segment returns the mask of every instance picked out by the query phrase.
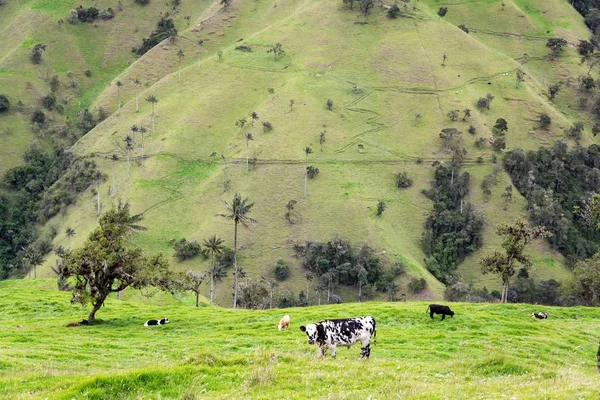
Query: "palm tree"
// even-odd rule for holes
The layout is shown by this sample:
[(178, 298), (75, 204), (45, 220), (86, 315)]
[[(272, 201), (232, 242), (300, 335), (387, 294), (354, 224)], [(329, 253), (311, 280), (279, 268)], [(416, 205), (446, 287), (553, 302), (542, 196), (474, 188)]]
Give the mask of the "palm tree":
[(124, 85), (119, 81), (117, 81), (116, 84), (117, 88), (118, 100), (118, 109), (122, 108), (121, 107), (120, 96), (120, 88)]
[(250, 140), (254, 140), (253, 135), (251, 132), (247, 132), (244, 136), (245, 137), (247, 154), (246, 167), (246, 172), (248, 172), (249, 158), (249, 142)]
[(251, 115), (252, 132), (253, 134), (254, 122), (259, 119), (259, 117), (257, 113), (256, 112), (252, 112)]
[(75, 235), (76, 231), (71, 227), (70, 226), (65, 229), (65, 234), (68, 240), (68, 249), (70, 249), (71, 243), (71, 238)]
[(111, 157), (112, 165), (112, 193), (114, 194), (116, 193), (115, 168), (115, 162), (119, 159), (117, 154), (115, 153), (113, 153)]
[(95, 176), (97, 187), (97, 217), (101, 216), (100, 215), (100, 183), (102, 178), (102, 174), (100, 171), (96, 171)]
[(211, 302), (216, 302), (216, 283), (224, 278), (227, 274), (223, 265), (219, 263), (215, 263), (209, 268), (208, 272), (211, 282)]
[(242, 226), (251, 232), (249, 224), (257, 222), (255, 219), (247, 215), (250, 211), (254, 204), (249, 202), (248, 198), (244, 198), (236, 191), (231, 204), (224, 201), (227, 213), (223, 214), (217, 214), (217, 215), (230, 220), (234, 221), (234, 272), (233, 295), (233, 308), (235, 309), (237, 305), (237, 284), (238, 276), (241, 275), (241, 270), (237, 264), (237, 238), (238, 224), (242, 224)]
[(143, 162), (145, 154), (144, 151), (144, 133), (148, 132), (146, 131), (148, 130), (144, 127), (142, 125), (139, 129), (139, 131), (141, 134), (141, 139), (142, 157), (141, 156)]
[(126, 151), (127, 157), (127, 175), (128, 179), (130, 175), (130, 160), (129, 153), (130, 151), (133, 147), (133, 140), (131, 136), (127, 135), (124, 140), (125, 144)]
[(145, 99), (145, 100), (151, 103), (152, 107), (152, 112), (151, 116), (152, 120), (152, 133), (153, 135), (155, 131), (154, 127), (155, 129), (154, 118), (155, 120), (154, 106), (158, 101), (156, 97), (153, 95), (149, 96)]
[(181, 61), (184, 56), (184, 53), (180, 48), (178, 52), (177, 51), (177, 56), (179, 60), (178, 75), (179, 82), (181, 79)]
[(130, 129), (132, 133), (131, 137), (132, 137), (133, 155), (133, 159), (135, 162), (135, 150), (136, 134), (139, 130), (139, 127), (136, 125), (132, 125), (130, 128)]
[(309, 300), (309, 282), (313, 280), (314, 277), (312, 273), (308, 272), (307, 272), (305, 276), (307, 281), (307, 285), (306, 298), (308, 307), (310, 305)]
[(139, 87), (141, 86), (141, 82), (136, 76), (135, 80), (133, 80), (134, 85), (135, 83), (136, 91), (136, 112), (139, 112)]
[(36, 267), (43, 264), (44, 260), (43, 255), (38, 251), (32, 248), (31, 245), (26, 248), (23, 248), (24, 252), (23, 261), (31, 268), (32, 266), (34, 273), (34, 279), (38, 278), (37, 277), (37, 271)]
[(308, 156), (313, 152), (311, 148), (307, 146), (308, 147), (304, 148), (304, 151), (306, 155), (305, 176), (304, 185), (304, 198), (306, 198), (307, 188), (307, 179), (308, 173), (307, 175), (308, 165)]
[(210, 300), (212, 304), (214, 301), (214, 288), (215, 284), (214, 275), (212, 271), (216, 271), (215, 265), (216, 263), (216, 256), (222, 253), (225, 248), (223, 244), (223, 240), (214, 235), (204, 240), (203, 244), (204, 248), (203, 250), (203, 254), (207, 255), (212, 255), (212, 263), (208, 273), (210, 277)]

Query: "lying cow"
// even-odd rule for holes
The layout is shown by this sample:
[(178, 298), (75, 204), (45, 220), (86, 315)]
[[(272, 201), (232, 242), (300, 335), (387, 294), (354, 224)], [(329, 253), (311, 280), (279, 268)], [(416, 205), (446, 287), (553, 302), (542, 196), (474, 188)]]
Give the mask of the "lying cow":
[(426, 313), (430, 313), (430, 316), (432, 320), (434, 316), (434, 314), (441, 314), (442, 316), (441, 320), (444, 320), (446, 315), (448, 315), (453, 318), (454, 314), (455, 314), (448, 306), (435, 304), (429, 304), (428, 309), (427, 308)]
[(168, 318), (164, 318), (159, 320), (152, 319), (145, 322), (144, 326), (148, 326), (163, 325), (168, 324), (169, 322)]
[(288, 330), (290, 323), (290, 316), (288, 315), (284, 315), (286, 316), (282, 317), (278, 325), (278, 330), (281, 331), (284, 329)]
[(531, 316), (532, 318), (539, 319), (547, 319), (548, 317), (547, 313), (543, 312), (539, 312), (537, 313), (532, 313)]
[(327, 350), (330, 349), (332, 358), (336, 356), (336, 345), (349, 347), (360, 340), (361, 348), (360, 358), (369, 358), (370, 354), (370, 340), (372, 335), (374, 339), (374, 344), (376, 344), (376, 322), (372, 316), (354, 318), (330, 320), (325, 320), (305, 326), (301, 326), (300, 330), (306, 333), (310, 345), (315, 344), (320, 348), (321, 356), (324, 356)]

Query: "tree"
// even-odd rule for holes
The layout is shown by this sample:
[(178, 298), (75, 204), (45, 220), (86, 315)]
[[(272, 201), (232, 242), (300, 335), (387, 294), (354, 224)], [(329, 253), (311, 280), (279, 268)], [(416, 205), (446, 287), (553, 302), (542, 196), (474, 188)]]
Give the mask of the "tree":
[(460, 148), (462, 144), (462, 132), (454, 128), (445, 128), (440, 132), (439, 136), (442, 142), (442, 146), (445, 151), (453, 151)]
[(133, 141), (132, 136), (128, 135), (124, 138), (126, 152), (127, 158), (127, 176), (129, 179), (130, 175), (130, 158), (129, 154), (131, 149), (133, 149)]
[(447, 57), (446, 52), (443, 52), (442, 58), (443, 60), (441, 65), (444, 66), (445, 66), (445, 62), (447, 59)]
[(321, 152), (323, 152), (323, 144), (325, 143), (326, 139), (325, 137), (326, 131), (324, 131), (320, 133), (319, 140)]
[(366, 19), (371, 10), (374, 6), (374, 0), (359, 0), (359, 7), (361, 12), (364, 16)]
[(437, 13), (440, 18), (442, 18), (447, 14), (448, 10), (448, 8), (446, 7), (440, 7)]
[(223, 5), (224, 10), (225, 8), (226, 10), (228, 6), (229, 6), (232, 1), (233, 0), (220, 0), (220, 4)]
[(594, 52), (595, 48), (593, 44), (586, 40), (580, 40), (580, 41), (577, 47), (578, 51), (581, 56), (586, 57)]
[(133, 152), (133, 156), (134, 162), (136, 157), (135, 158), (136, 150), (135, 152), (136, 137), (136, 133), (139, 132), (139, 127), (136, 125), (132, 125), (130, 128), (132, 140)]
[(293, 99), (291, 99), (289, 104), (290, 106), (290, 113), (293, 109), (293, 106), (295, 102)]
[(377, 204), (377, 210), (376, 215), (380, 217), (385, 210), (387, 206), (384, 200), (379, 200)]
[(212, 264), (207, 273), (208, 273), (210, 280), (211, 288), (210, 290), (211, 302), (214, 303), (216, 302), (216, 283), (222, 280), (227, 274), (227, 273), (223, 265), (217, 262), (217, 263)]
[(593, 78), (589, 75), (585, 75), (587, 76), (582, 77), (580, 83), (581, 89), (585, 90), (589, 92), (596, 88), (596, 83)]
[(75, 235), (76, 231), (71, 227), (70, 226), (65, 229), (65, 234), (67, 238), (68, 242), (68, 248), (70, 251), (71, 245), (71, 238)]
[(313, 152), (311, 148), (307, 146), (307, 147), (304, 148), (304, 151), (306, 156), (305, 160), (306, 160), (305, 176), (304, 189), (304, 196), (306, 199), (307, 188), (308, 168), (308, 156), (313, 153)]
[(203, 253), (207, 256), (212, 256), (212, 262), (208, 272), (210, 279), (210, 300), (213, 304), (215, 299), (214, 295), (215, 281), (217, 275), (219, 271), (216, 267), (216, 256), (223, 253), (225, 247), (223, 244), (223, 240), (213, 235), (203, 241), (203, 247), (204, 245)]
[(483, 274), (492, 273), (500, 275), (502, 282), (502, 293), (501, 302), (507, 303), (508, 289), (510, 280), (517, 272), (515, 263), (518, 262), (526, 268), (532, 265), (530, 258), (524, 254), (525, 247), (532, 241), (538, 239), (551, 236), (551, 233), (541, 226), (529, 227), (526, 225), (525, 221), (517, 219), (512, 225), (506, 224), (499, 225), (496, 232), (497, 235), (504, 236), (502, 246), (504, 250), (504, 254), (497, 252), (484, 257), (480, 262)]
[(392, 19), (396, 19), (400, 14), (400, 9), (397, 4), (393, 4), (388, 10), (387, 12), (387, 16)]
[(509, 185), (505, 187), (504, 191), (501, 196), (504, 200), (504, 210), (507, 210), (508, 204), (513, 201), (512, 189), (512, 185)]
[(350, 8), (350, 10), (353, 10), (353, 5), (356, 0), (343, 0), (344, 5), (345, 4), (349, 4)]
[(96, 188), (97, 196), (97, 217), (101, 216), (100, 215), (100, 205), (101, 207), (100, 198), (100, 184), (103, 178), (103, 175), (98, 169), (95, 174), (95, 178), (97, 186)]
[(458, 118), (460, 114), (460, 111), (458, 110), (452, 110), (447, 113), (447, 117), (452, 121), (456, 121)]
[(43, 44), (36, 44), (32, 49), (31, 59), (33, 64), (40, 64), (42, 60), (42, 56), (47, 46)]
[(197, 308), (199, 305), (200, 287), (206, 277), (207, 276), (203, 273), (196, 272), (192, 270), (188, 270), (187, 272), (183, 273), (176, 274), (168, 285), (169, 289), (173, 290), (192, 291), (195, 295), (195, 304)]
[(133, 83), (135, 84), (136, 92), (136, 112), (139, 112), (139, 87), (140, 87), (142, 82), (136, 77), (134, 81), (133, 79)]
[(155, 132), (155, 123), (154, 125), (155, 118), (154, 107), (157, 102), (158, 102), (157, 98), (153, 95), (149, 95), (145, 100), (150, 103), (152, 107), (151, 112), (152, 128), (152, 132), (153, 136)]
[(43, 255), (40, 250), (33, 245), (30, 245), (23, 249), (23, 260), (25, 264), (30, 268), (28, 269), (33, 269), (34, 275), (34, 279), (38, 278), (37, 277), (37, 266), (41, 265), (45, 262)]
[(244, 136), (246, 145), (246, 151), (247, 155), (246, 160), (246, 173), (248, 172), (249, 164), (249, 141), (254, 140), (253, 134), (251, 132), (247, 132)]
[(282, 258), (279, 258), (273, 270), (273, 272), (277, 280), (281, 281), (285, 280), (289, 277), (290, 273), (290, 269), (289, 267)]
[(559, 91), (560, 89), (560, 83), (556, 83), (558, 84), (548, 84), (548, 90), (549, 98), (552, 102)]
[(584, 200), (581, 207), (577, 206), (574, 207), (574, 212), (581, 217), (583, 221), (586, 225), (592, 229), (600, 230), (600, 193), (594, 193)]
[(412, 186), (413, 180), (409, 177), (407, 172), (403, 171), (396, 174), (395, 184), (397, 188), (407, 188), (411, 186)]
[(240, 224), (249, 231), (251, 232), (249, 224), (258, 222), (255, 219), (247, 215), (250, 211), (254, 204), (249, 202), (248, 198), (244, 198), (237, 192), (236, 192), (231, 203), (231, 205), (223, 200), (227, 213), (217, 215), (234, 222), (234, 272), (233, 295), (233, 308), (237, 308), (238, 275), (240, 275), (240, 269), (237, 264), (237, 237), (238, 225)]
[(139, 131), (141, 135), (141, 142), (142, 154), (141, 158), (143, 162), (145, 156), (144, 143), (144, 135), (147, 131), (147, 130), (144, 126), (140, 126), (139, 129)]
[(253, 135), (254, 124), (259, 118), (258, 114), (256, 112), (252, 112), (251, 115), (251, 131)]
[(129, 204), (118, 204), (118, 207), (109, 211), (100, 218), (98, 227), (90, 235), (83, 247), (65, 255), (62, 272), (65, 277), (73, 277), (75, 281), (71, 303), (92, 304), (92, 309), (87, 319), (89, 323), (94, 321), (96, 313), (104, 303), (109, 294), (121, 291), (130, 286), (139, 289), (149, 286), (165, 287), (168, 279), (168, 264), (161, 254), (145, 256), (140, 248), (129, 245), (126, 239), (137, 222), (141, 217), (137, 215), (130, 215)]
[(115, 168), (115, 162), (119, 160), (118, 155), (115, 153), (113, 153), (111, 157), (112, 165), (112, 190), (113, 196), (116, 192), (116, 187)]
[(331, 111), (333, 106), (333, 101), (332, 99), (328, 99), (326, 104), (327, 104), (328, 109)]
[(518, 88), (520, 83), (525, 81), (524, 80), (525, 74), (521, 69), (517, 69), (516, 72), (516, 87)]
[(551, 51), (552, 58), (555, 59), (560, 53), (564, 47), (568, 45), (567, 41), (565, 39), (561, 38), (549, 38), (547, 41), (546, 45)]
[(307, 306), (310, 306), (309, 297), (309, 284), (313, 279), (314, 277), (312, 273), (311, 272), (307, 272), (305, 275), (307, 287), (306, 288), (306, 296)]
[(181, 62), (185, 55), (184, 54), (183, 50), (179, 49), (177, 53), (178, 61), (179, 61), (178, 66), (178, 76), (179, 82), (181, 79)]
[(590, 306), (597, 306), (600, 302), (600, 252), (591, 257), (577, 263), (573, 271), (574, 278), (573, 280), (574, 292), (583, 304)]
[(274, 60), (276, 61), (278, 57), (285, 55), (285, 52), (283, 48), (281, 43), (277, 43), (271, 47), (267, 52), (268, 53), (273, 53), (274, 55)]
[(118, 109), (122, 108), (121, 107), (120, 96), (120, 89), (123, 85), (121, 81), (117, 80), (116, 83), (117, 89), (118, 105)]
[(551, 117), (544, 113), (540, 115), (540, 119), (539, 120), (542, 127), (547, 128), (551, 123)]
[(463, 122), (466, 122), (466, 119), (471, 117), (471, 110), (469, 109), (464, 109), (463, 111), (464, 115), (462, 119)]
[(5, 95), (0, 95), (0, 113), (6, 112), (9, 110), (10, 106), (10, 102), (7, 96)]

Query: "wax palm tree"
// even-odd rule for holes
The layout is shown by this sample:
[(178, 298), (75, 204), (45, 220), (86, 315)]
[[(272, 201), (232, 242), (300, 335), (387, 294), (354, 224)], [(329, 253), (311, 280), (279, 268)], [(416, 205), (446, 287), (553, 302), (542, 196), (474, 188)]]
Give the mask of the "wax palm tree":
[(137, 125), (133, 125), (130, 127), (132, 140), (133, 154), (133, 158), (134, 162), (136, 158), (135, 150), (136, 136), (136, 132), (140, 131), (139, 130), (139, 128)]
[(306, 199), (307, 187), (307, 180), (308, 172), (307, 174), (308, 168), (308, 156), (313, 153), (312, 149), (308, 146), (304, 148), (305, 156), (306, 154), (305, 171), (304, 190), (304, 196)]
[(238, 225), (240, 224), (249, 231), (251, 231), (249, 224), (257, 222), (255, 219), (247, 215), (250, 211), (254, 204), (254, 203), (249, 202), (248, 198), (244, 198), (237, 192), (236, 192), (231, 203), (224, 202), (227, 212), (223, 214), (216, 214), (222, 217), (234, 221), (234, 272), (233, 295), (233, 308), (235, 309), (237, 305), (237, 282), (238, 278), (241, 274), (241, 270), (237, 264), (237, 237)]
[(37, 266), (42, 265), (44, 261), (43, 255), (37, 250), (32, 248), (31, 245), (26, 248), (23, 248), (24, 254), (23, 259), (26, 264), (29, 268), (33, 268), (34, 274), (34, 279), (38, 278), (37, 277)]
[(309, 300), (309, 284), (313, 279), (314, 277), (312, 273), (308, 272), (307, 272), (305, 276), (305, 277), (307, 281), (307, 284), (306, 297), (308, 307), (310, 305)]
[(141, 134), (141, 139), (142, 157), (142, 162), (144, 159), (145, 154), (144, 149), (144, 135), (147, 131), (148, 130), (144, 127), (142, 125), (139, 129), (139, 131)]
[(100, 215), (100, 183), (102, 179), (102, 174), (100, 171), (96, 171), (95, 176), (97, 187), (96, 189), (97, 193), (97, 217), (101, 216)]
[(246, 167), (246, 172), (248, 172), (249, 164), (249, 142), (250, 140), (254, 140), (253, 134), (251, 132), (247, 132), (244, 136), (245, 137), (247, 154)]
[(215, 267), (216, 261), (216, 257), (218, 254), (222, 254), (225, 248), (223, 244), (223, 240), (214, 235), (204, 240), (203, 245), (204, 246), (203, 253), (208, 256), (212, 256), (212, 261), (211, 266), (208, 272), (210, 279), (210, 300), (212, 304), (214, 301), (214, 288), (215, 284), (214, 275), (211, 271), (216, 271)]
[(154, 107), (155, 105), (158, 101), (156, 97), (152, 95), (150, 96), (148, 96), (145, 100), (151, 103), (152, 107), (151, 120), (152, 118), (152, 134), (156, 133), (155, 132), (155, 123), (154, 125), (155, 118)]
[(181, 79), (181, 62), (184, 56), (184, 53), (180, 48), (178, 52), (177, 51), (177, 56), (179, 60), (178, 71), (178, 76), (179, 82)]
[(133, 140), (131, 136), (127, 135), (124, 139), (126, 151), (127, 159), (127, 175), (128, 179), (130, 175), (130, 157), (129, 155), (130, 151), (133, 147)]
[(119, 160), (118, 155), (115, 153), (113, 153), (111, 157), (112, 165), (112, 190), (113, 196), (116, 192), (116, 188), (115, 169), (115, 162)]
[(133, 79), (133, 83), (135, 84), (136, 90), (136, 112), (139, 112), (139, 87), (140, 87), (142, 82), (136, 77), (134, 81)]
[(71, 227), (70, 226), (65, 229), (65, 234), (68, 240), (68, 249), (70, 249), (71, 245), (71, 238), (75, 235), (76, 231)]
[(216, 283), (222, 280), (227, 274), (227, 273), (223, 265), (219, 263), (215, 263), (208, 269), (208, 274), (211, 281), (211, 302), (216, 302)]
[(122, 108), (121, 107), (120, 96), (120, 89), (123, 85), (122, 82), (118, 81), (116, 83), (117, 88), (118, 102), (118, 109)]
[(252, 112), (251, 114), (251, 118), (252, 134), (253, 132), (254, 126), (254, 122), (260, 118), (256, 112)]

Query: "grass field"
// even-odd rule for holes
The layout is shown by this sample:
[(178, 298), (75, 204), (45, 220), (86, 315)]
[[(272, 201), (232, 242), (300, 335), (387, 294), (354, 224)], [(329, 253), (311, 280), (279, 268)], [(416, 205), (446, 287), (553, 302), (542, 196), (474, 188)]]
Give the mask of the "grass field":
[[(129, 399), (278, 398), (467, 399), (597, 399), (600, 388), (595, 358), (600, 311), (592, 308), (557, 308), (526, 305), (450, 304), (456, 314), (455, 318), (431, 320), (424, 312), (428, 304), (421, 302), (395, 303), (372, 302), (266, 311), (235, 310), (216, 308), (204, 303), (196, 310), (190, 297), (174, 298), (160, 293), (148, 298), (127, 290), (120, 301), (111, 298), (97, 315), (100, 319), (96, 325), (66, 329), (67, 322), (77, 321), (86, 315), (86, 310), (69, 306), (69, 293), (56, 292), (54, 279), (30, 281), (3, 281), (0, 285), (0, 397), (15, 399)], [(372, 345), (371, 360), (358, 361), (359, 346), (338, 350), (337, 358), (318, 358), (316, 348), (309, 345), (298, 326), (328, 318), (340, 318), (371, 314), (377, 321), (377, 345)], [(169, 326), (142, 327), (147, 318), (170, 318)], [(291, 315), (290, 331), (277, 332), (277, 324), (283, 313)], [(549, 320), (532, 320), (528, 314), (542, 310), (549, 314)]]
[[(232, 225), (214, 215), (223, 211), (222, 200), (230, 200), (236, 190), (256, 203), (251, 214), (260, 222), (240, 236), (240, 263), (251, 276), (269, 275), (278, 257), (293, 265), (291, 278), (277, 289), (298, 292), (306, 286), (298, 260), (292, 258), (292, 243), (308, 240), (327, 241), (336, 233), (358, 245), (366, 241), (390, 262), (401, 258), (407, 265), (407, 274), (401, 279), (402, 293), (409, 277), (425, 277), (428, 289), (415, 299), (441, 298), (444, 287), (424, 269), (424, 256), (419, 241), (432, 204), (420, 193), (429, 187), (435, 161), (447, 161), (451, 156), (440, 150), (439, 130), (453, 126), (464, 132), (465, 168), (473, 177), (469, 199), (485, 217), (484, 247), (467, 258), (459, 268), (462, 281), (493, 290), (501, 286), (498, 277), (481, 275), (478, 262), (486, 252), (499, 249), (500, 241), (494, 234), (496, 225), (524, 216), (524, 199), (518, 196), (505, 212), (500, 195), (511, 180), (502, 172), (490, 198), (485, 198), (479, 184), (493, 169), (491, 148), (477, 149), (474, 141), (480, 136), (489, 137), (497, 117), (508, 119), (508, 148), (535, 149), (565, 138), (563, 130), (579, 119), (586, 124), (582, 145), (600, 142), (591, 135), (591, 110), (579, 108), (577, 78), (588, 70), (581, 64), (573, 45), (589, 35), (580, 15), (562, 0), (507, 0), (503, 11), (499, 1), (412, 1), (405, 16), (391, 21), (378, 6), (366, 21), (339, 1), (235, 1), (226, 9), (211, 1), (184, 1), (175, 20), (180, 37), (165, 41), (136, 61), (129, 50), (148, 34), (165, 5), (153, 0), (146, 9), (125, 1), (125, 11), (97, 27), (82, 25), (57, 27), (55, 20), (68, 11), (73, 2), (28, 1), (21, 8), (11, 4), (4, 18), (12, 24), (11, 39), (0, 46), (1, 79), (16, 79), (10, 90), (23, 94), (28, 79), (39, 96), (47, 91), (43, 70), (29, 65), (18, 73), (18, 65), (26, 64), (30, 45), (47, 33), (56, 41), (64, 35), (59, 52), (46, 52), (48, 70), (75, 73), (82, 83), (80, 93), (61, 93), (72, 97), (66, 115), (72, 115), (81, 106), (102, 107), (114, 113), (73, 146), (78, 154), (93, 154), (108, 178), (100, 187), (104, 211), (121, 200), (131, 201), (134, 212), (144, 212), (147, 229), (133, 239), (146, 251), (173, 254), (169, 239), (191, 238), (200, 241), (215, 233), (232, 246)], [(59, 230), (55, 245), (66, 245), (65, 228), (71, 225), (77, 232), (72, 246), (80, 246), (96, 224), (94, 193), (90, 190), (82, 195), (76, 204), (49, 222)], [(155, 132), (144, 137), (145, 160), (132, 162), (131, 177), (127, 177), (123, 139), (133, 124), (150, 128), (150, 105), (143, 98), (157, 96)], [(541, 242), (529, 249), (534, 263), (531, 273), (537, 279), (567, 279), (571, 276), (561, 257)], [(257, 159), (257, 167), (245, 173), (246, 149), (242, 131), (234, 123), (256, 111), (259, 116), (248, 152)], [(29, 143), (28, 122), (21, 119), (11, 138), (10, 156), (0, 169), (12, 165)], [(306, 145), (315, 151), (307, 160), (322, 172), (308, 183), (308, 196), (303, 195), (303, 176)], [(548, 60), (547, 38), (559, 35), (571, 43), (556, 60)], [(407, 170), (415, 184), (405, 191), (394, 188), (394, 173)], [(209, 262), (197, 258), (180, 264), (173, 259), (173, 269), (206, 270)], [(451, 110), (473, 109), (470, 120), (451, 122), (445, 115)], [(116, 165), (117, 192), (108, 196), (113, 166), (108, 158), (115, 152), (121, 159)], [(476, 110), (475, 101), (490, 92), (495, 97), (489, 110)], [(284, 220), (285, 204), (297, 199), (294, 225)], [(554, 102), (547, 100), (547, 83), (564, 83)], [(137, 77), (142, 81), (139, 112), (135, 112), (135, 86), (130, 82)], [(280, 42), (287, 53), (275, 61), (268, 48)], [(537, 121), (543, 112), (552, 117), (552, 127), (543, 130)], [(388, 207), (381, 218), (375, 216), (376, 201), (384, 199)], [(516, 88), (515, 72), (518, 67), (526, 73), (526, 81)], [(218, 292), (219, 304), (229, 304), (229, 289)], [(119, 93), (124, 106), (117, 111), (117, 79), (124, 83)], [(181, 48), (185, 53), (179, 80), (177, 52)], [(51, 278), (51, 255), (40, 273)], [(440, 6), (448, 6), (448, 14), (442, 19), (435, 14)], [(341, 289), (345, 300), (354, 299), (354, 289)], [(19, 21), (43, 20), (36, 29)], [(263, 133), (262, 121), (269, 121), (274, 129)], [(325, 130), (327, 136), (321, 152), (319, 134)], [(81, 76), (86, 67), (92, 70), (92, 80)], [(474, 137), (466, 133), (470, 124), (478, 130)], [(70, 49), (77, 50), (77, 57), (65, 58)], [(137, 138), (135, 154), (139, 159), (141, 142)], [(463, 23), (471, 29), (468, 34), (457, 27)], [(327, 98), (335, 102), (331, 111), (326, 108)], [(252, 52), (235, 49), (243, 44)], [(189, 26), (182, 18), (191, 15)], [(230, 288), (229, 277), (222, 285)]]

